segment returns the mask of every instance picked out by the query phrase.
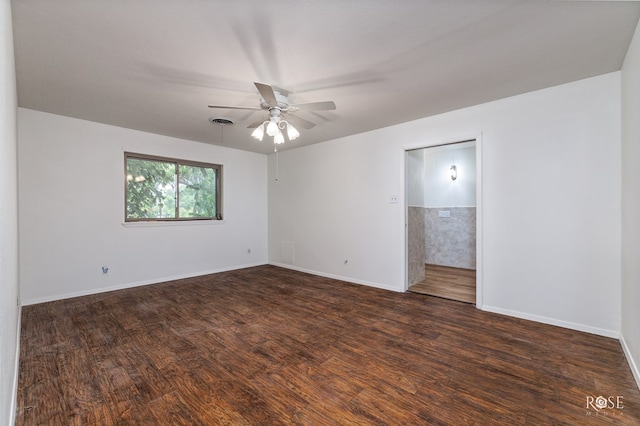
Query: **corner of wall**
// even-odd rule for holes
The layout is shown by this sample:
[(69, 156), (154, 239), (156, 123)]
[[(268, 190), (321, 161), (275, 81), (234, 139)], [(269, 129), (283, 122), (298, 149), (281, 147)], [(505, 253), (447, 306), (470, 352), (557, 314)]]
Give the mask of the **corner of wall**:
[(17, 164), (17, 96), (15, 63), (13, 41), (11, 4), (10, 0), (1, 0), (0, 5), (0, 278), (0, 424), (13, 424), (15, 420), (15, 412), (17, 400), (17, 386), (19, 370), (19, 340), (20, 318), (19, 293), (18, 251)]
[(11, 400), (9, 418), (9, 425), (14, 425), (17, 412), (18, 389), (19, 377), (20, 348), (21, 329), (22, 307), (23, 306), (19, 306), (17, 315), (18, 315), (16, 335), (16, 343), (15, 341), (16, 348), (15, 353), (14, 374), (12, 379), (13, 383), (11, 394)]
[(637, 163), (640, 159), (640, 123), (637, 119), (640, 109), (640, 24), (639, 22), (621, 69), (621, 123), (622, 133), (621, 168), (622, 172), (621, 185), (622, 203), (621, 218), (621, 324), (620, 341), (629, 365), (640, 389), (640, 310), (638, 310), (638, 298), (640, 294), (640, 268), (637, 263), (637, 257), (640, 247), (640, 200), (637, 194), (640, 189), (640, 172), (637, 167)]
[(638, 365), (635, 361), (628, 346), (623, 334), (620, 332), (620, 342), (624, 353), (637, 385), (640, 389), (640, 369)]

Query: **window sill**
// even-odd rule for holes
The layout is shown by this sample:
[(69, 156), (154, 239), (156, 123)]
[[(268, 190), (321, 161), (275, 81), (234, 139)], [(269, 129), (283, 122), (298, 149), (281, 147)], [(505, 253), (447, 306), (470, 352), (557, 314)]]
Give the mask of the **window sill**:
[(128, 228), (160, 227), (177, 226), (208, 226), (223, 225), (225, 222), (225, 220), (189, 220), (185, 221), (146, 221), (126, 222), (122, 222), (122, 226)]

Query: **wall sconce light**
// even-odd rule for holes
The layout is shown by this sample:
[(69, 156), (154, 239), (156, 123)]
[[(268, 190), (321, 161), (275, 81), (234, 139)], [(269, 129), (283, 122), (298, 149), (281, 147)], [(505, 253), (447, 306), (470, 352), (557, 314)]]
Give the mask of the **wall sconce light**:
[(451, 173), (450, 175), (452, 180), (456, 180), (457, 178), (457, 167), (454, 165), (453, 164), (450, 168)]

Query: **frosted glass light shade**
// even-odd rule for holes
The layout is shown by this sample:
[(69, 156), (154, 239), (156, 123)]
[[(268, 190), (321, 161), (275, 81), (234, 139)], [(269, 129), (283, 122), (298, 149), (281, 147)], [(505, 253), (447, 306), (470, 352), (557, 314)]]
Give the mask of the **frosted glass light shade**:
[(274, 136), (278, 133), (279, 133), (278, 125), (274, 120), (270, 120), (268, 124), (267, 125), (266, 131), (269, 136)]
[(287, 132), (289, 140), (293, 140), (300, 136), (300, 134), (296, 128), (292, 125), (288, 123), (287, 124)]
[(284, 138), (283, 134), (279, 131), (278, 132), (274, 137), (274, 143), (277, 144), (283, 144), (284, 142)]
[(264, 134), (264, 124), (260, 124), (252, 133), (251, 136), (260, 141), (262, 141)]

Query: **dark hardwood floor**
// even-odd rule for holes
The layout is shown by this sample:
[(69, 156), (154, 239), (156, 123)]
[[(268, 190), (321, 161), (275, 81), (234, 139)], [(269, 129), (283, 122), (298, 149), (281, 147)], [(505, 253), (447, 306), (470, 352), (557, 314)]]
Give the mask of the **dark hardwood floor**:
[[(323, 425), (385, 424), (392, 425), (543, 425), (640, 424), (640, 394), (617, 340), (483, 312), (471, 305), (413, 293), (401, 294), (337, 281), (270, 266), (259, 267), (24, 307), (22, 322), (17, 425), (102, 425), (125, 424), (148, 425), (261, 425), (294, 424)], [(620, 407), (596, 409), (596, 397), (619, 397)]]
[(422, 281), (411, 286), (408, 290), (412, 292), (424, 294), (470, 303), (476, 303), (476, 270), (444, 266), (440, 265), (425, 264), (425, 279)]

